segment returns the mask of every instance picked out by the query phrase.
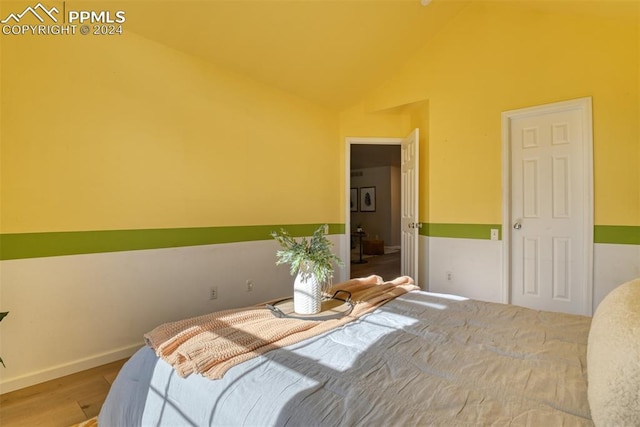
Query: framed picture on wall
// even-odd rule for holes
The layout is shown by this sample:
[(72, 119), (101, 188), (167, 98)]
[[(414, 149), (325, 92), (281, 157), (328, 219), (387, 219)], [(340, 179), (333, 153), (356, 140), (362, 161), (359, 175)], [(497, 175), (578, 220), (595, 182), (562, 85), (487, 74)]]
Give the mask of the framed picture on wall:
[(351, 188), (350, 191), (350, 211), (353, 212), (357, 212), (358, 210), (358, 189), (356, 188)]
[(359, 207), (361, 212), (376, 212), (376, 187), (360, 187), (360, 205)]

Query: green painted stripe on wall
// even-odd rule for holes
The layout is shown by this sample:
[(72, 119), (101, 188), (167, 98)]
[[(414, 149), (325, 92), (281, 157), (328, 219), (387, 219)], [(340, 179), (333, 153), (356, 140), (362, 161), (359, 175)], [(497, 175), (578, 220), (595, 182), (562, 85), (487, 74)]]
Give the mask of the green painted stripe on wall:
[[(420, 235), (435, 237), (463, 238), (480, 239), (490, 239), (490, 229), (499, 229), (499, 239), (502, 240), (502, 232), (500, 224), (451, 224), (423, 223), (423, 227), (420, 231)], [(627, 244), (640, 245), (640, 226), (620, 226), (596, 225), (594, 228), (594, 243), (617, 244)]]
[[(283, 227), (295, 236), (310, 236), (321, 224), (290, 224), (284, 225), (240, 226), (162, 229), (84, 231), (76, 232), (57, 232), (0, 234), (0, 260), (5, 260), (111, 252), (178, 247), (239, 242), (266, 240), (271, 239), (270, 233)], [(329, 234), (344, 234), (345, 224), (329, 224)]]
[(485, 239), (490, 240), (491, 236), (491, 229), (498, 229), (498, 240), (502, 239), (501, 224), (463, 224), (441, 223), (424, 223), (419, 233), (424, 236), (437, 237), (462, 238), (477, 239)]
[(613, 226), (602, 225), (594, 227), (594, 243), (617, 244), (625, 244), (640, 245), (640, 226)]
[[(0, 260), (5, 260), (124, 251), (178, 247), (265, 240), (271, 239), (270, 232), (285, 227), (293, 236), (309, 236), (321, 224), (289, 224), (283, 225), (241, 226), (135, 230), (114, 230), (65, 232), (0, 234)], [(437, 237), (481, 239), (490, 239), (490, 229), (498, 229), (499, 239), (502, 239), (501, 224), (466, 224), (424, 223), (419, 233), (424, 236)], [(594, 243), (640, 245), (640, 226), (617, 226), (599, 225), (594, 227)], [(345, 234), (345, 224), (329, 224), (329, 234)]]

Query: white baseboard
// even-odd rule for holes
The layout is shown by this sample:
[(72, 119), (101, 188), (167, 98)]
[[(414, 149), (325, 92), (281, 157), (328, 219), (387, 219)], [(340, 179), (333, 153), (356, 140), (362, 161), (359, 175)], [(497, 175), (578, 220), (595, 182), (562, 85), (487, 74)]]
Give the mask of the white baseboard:
[(42, 370), (17, 377), (4, 380), (0, 384), (0, 394), (6, 393), (45, 382), (51, 380), (93, 368), (130, 357), (144, 345), (140, 343), (108, 352), (77, 360), (69, 363), (52, 367), (48, 369)]

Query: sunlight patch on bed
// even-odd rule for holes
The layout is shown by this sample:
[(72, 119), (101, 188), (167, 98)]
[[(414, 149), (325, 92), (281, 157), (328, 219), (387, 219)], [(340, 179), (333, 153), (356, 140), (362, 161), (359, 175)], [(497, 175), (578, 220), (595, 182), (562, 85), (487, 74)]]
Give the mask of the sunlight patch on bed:
[(448, 308), (449, 307), (445, 305), (432, 302), (418, 301), (416, 301), (415, 304), (431, 308), (440, 310), (444, 310)]
[(470, 299), (468, 298), (457, 295), (449, 294), (433, 293), (429, 293), (429, 295), (435, 296), (439, 298), (447, 299), (455, 301), (466, 301)]
[(313, 359), (317, 364), (337, 372), (344, 372), (354, 367), (366, 352), (377, 351), (381, 341), (385, 339), (390, 335), (404, 329), (409, 329), (419, 321), (411, 315), (383, 309), (375, 312), (383, 316), (376, 316), (374, 322), (367, 316), (352, 324), (362, 323), (367, 324), (367, 328), (354, 327), (350, 328), (348, 324), (344, 329), (328, 334), (327, 338), (342, 347), (340, 352), (326, 351), (326, 346), (312, 346), (304, 352), (305, 356)]

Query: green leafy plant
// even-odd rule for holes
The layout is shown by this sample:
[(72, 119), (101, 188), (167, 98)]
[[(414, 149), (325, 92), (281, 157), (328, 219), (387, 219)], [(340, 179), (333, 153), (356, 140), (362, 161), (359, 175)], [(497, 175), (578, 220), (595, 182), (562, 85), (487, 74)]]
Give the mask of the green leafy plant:
[[(303, 237), (298, 241), (287, 231), (283, 228), (278, 232), (272, 232), (271, 236), (280, 244), (283, 249), (276, 252), (277, 260), (276, 265), (286, 264), (290, 264), (290, 272), (292, 276), (296, 275), (302, 269), (302, 274), (313, 274), (322, 285), (326, 284), (333, 278), (333, 262), (342, 267), (343, 263), (341, 259), (331, 252), (332, 244), (327, 238), (325, 234), (326, 225), (321, 225), (313, 234), (310, 239)], [(303, 267), (308, 264), (308, 271)]]
[[(0, 312), (0, 321), (10, 313), (8, 312)], [(6, 369), (6, 367), (1, 357), (0, 358), (0, 362)]]

